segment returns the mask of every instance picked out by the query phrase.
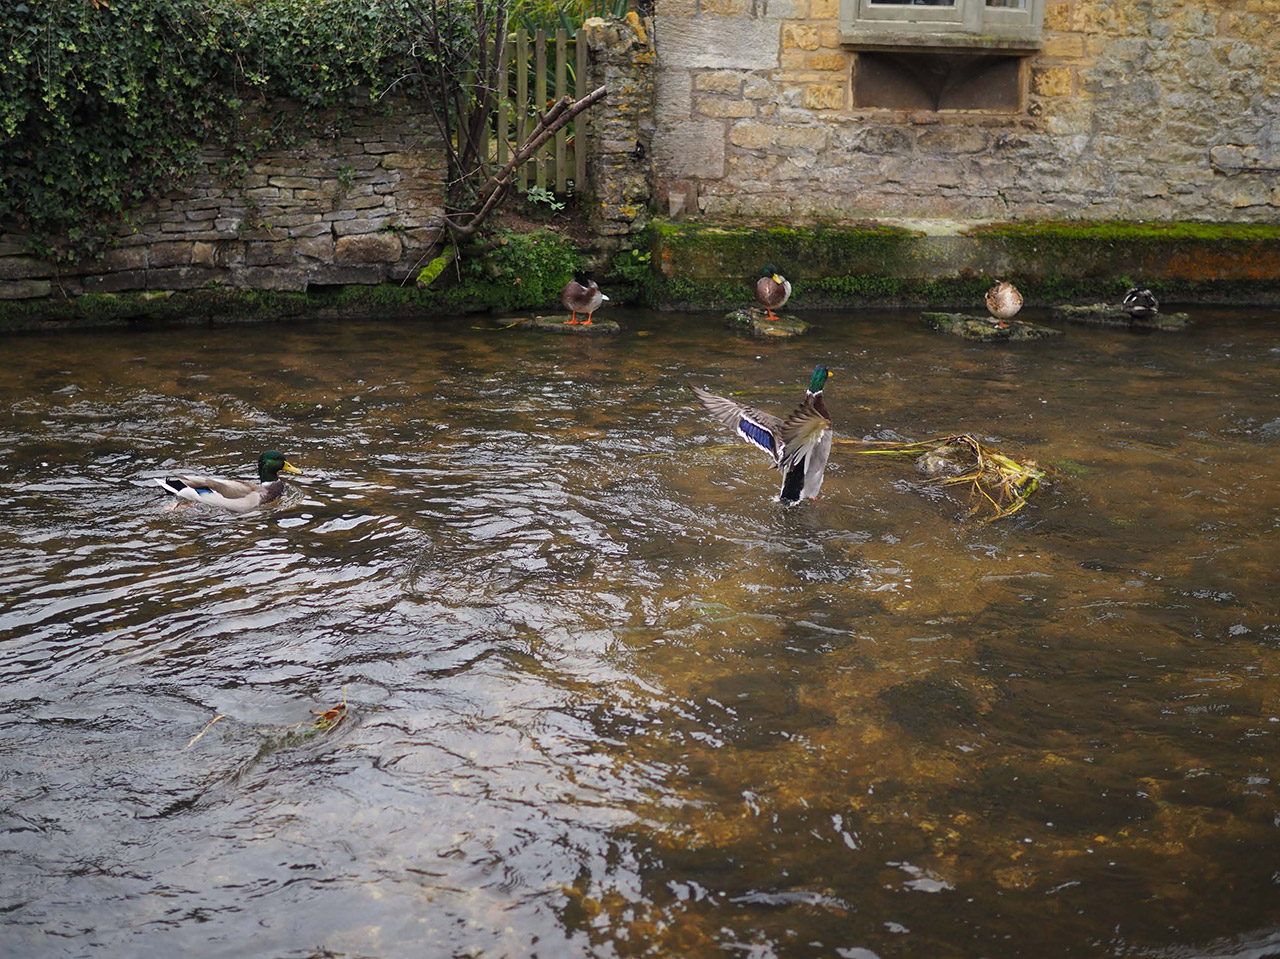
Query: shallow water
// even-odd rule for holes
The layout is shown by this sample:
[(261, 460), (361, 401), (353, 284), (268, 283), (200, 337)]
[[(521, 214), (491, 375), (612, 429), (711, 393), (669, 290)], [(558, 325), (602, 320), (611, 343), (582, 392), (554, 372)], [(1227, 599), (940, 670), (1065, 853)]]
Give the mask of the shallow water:
[[(1266, 956), (1280, 952), (1279, 621), (1277, 607), (1280, 312), (1195, 310), (1189, 331), (1149, 336), (1072, 326), (1064, 339), (995, 349), (929, 333), (909, 313), (820, 314), (815, 335), (779, 344), (736, 337), (711, 317), (612, 311), (628, 330), (618, 339), (541, 338), (474, 319), (10, 336), (0, 380), (0, 948), (4, 956), (850, 957)], [(819, 361), (836, 371), (826, 391), (840, 437), (972, 433), (1053, 469), (1053, 483), (1014, 518), (987, 524), (968, 516), (971, 503), (924, 486), (908, 463), (874, 460), (837, 445), (820, 500), (784, 509), (768, 465), (691, 403), (691, 382), (785, 413)], [(170, 512), (153, 479), (186, 466), (244, 475), (273, 446), (305, 471), (279, 509), (229, 517), (196, 507)], [(310, 725), (345, 699), (350, 711), (333, 731)]]

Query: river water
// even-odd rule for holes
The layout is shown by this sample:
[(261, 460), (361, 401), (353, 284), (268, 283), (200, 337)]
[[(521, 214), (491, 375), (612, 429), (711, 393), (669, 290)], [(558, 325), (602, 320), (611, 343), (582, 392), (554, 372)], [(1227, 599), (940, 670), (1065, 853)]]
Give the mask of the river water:
[[(626, 327), (618, 338), (555, 337), (502, 329), (492, 320), (386, 321), (12, 335), (0, 378), (0, 948), (5, 957), (845, 957), (1260, 957), (1280, 954), (1280, 617), (1277, 528), (1280, 518), (1280, 312), (1196, 308), (1188, 331), (1146, 335), (1073, 326), (1063, 339), (993, 348), (931, 333), (907, 313), (820, 314), (809, 337), (761, 343), (720, 328), (717, 317), (611, 311)], [(834, 370), (826, 392), (839, 437), (925, 437), (965, 431), (1050, 469), (1052, 482), (1013, 518), (983, 523), (964, 496), (927, 487), (909, 463), (865, 457), (838, 443), (820, 500), (784, 508), (766, 461), (699, 410), (690, 383), (785, 414), (819, 362)], [(263, 449), (280, 448), (302, 470), (279, 508), (235, 516), (168, 505), (153, 480), (183, 466), (246, 476)]]

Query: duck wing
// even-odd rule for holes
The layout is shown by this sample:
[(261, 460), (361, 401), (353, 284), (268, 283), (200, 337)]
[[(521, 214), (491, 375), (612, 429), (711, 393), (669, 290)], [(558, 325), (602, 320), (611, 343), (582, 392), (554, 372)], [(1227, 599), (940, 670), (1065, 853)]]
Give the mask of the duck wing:
[(742, 439), (765, 452), (777, 466), (784, 446), (781, 437), (783, 421), (776, 416), (743, 405), (694, 386), (692, 390), (713, 418), (734, 429)]
[(816, 405), (813, 396), (807, 396), (801, 404), (782, 424), (780, 435), (783, 441), (783, 451), (778, 464), (785, 476), (782, 498), (795, 500), (816, 497), (822, 484), (833, 438), (831, 419)]

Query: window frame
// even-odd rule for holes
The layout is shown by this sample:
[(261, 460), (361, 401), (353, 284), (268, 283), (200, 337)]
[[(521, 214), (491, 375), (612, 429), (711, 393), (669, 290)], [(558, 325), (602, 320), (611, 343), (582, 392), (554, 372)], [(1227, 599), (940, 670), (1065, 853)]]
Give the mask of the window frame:
[(1026, 8), (988, 7), (986, 0), (955, 0), (954, 6), (874, 3), (870, 0), (840, 0), (839, 22), (842, 44), (856, 49), (877, 50), (910, 48), (919, 49), (980, 50), (1034, 53), (1040, 49), (1045, 0), (1027, 0)]

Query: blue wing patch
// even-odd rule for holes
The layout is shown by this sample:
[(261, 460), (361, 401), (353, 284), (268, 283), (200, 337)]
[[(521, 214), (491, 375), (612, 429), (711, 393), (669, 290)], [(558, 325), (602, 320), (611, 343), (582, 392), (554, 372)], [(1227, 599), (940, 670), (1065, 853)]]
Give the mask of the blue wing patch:
[(743, 438), (767, 452), (776, 459), (776, 453), (773, 434), (757, 423), (743, 416), (738, 423), (738, 431)]

